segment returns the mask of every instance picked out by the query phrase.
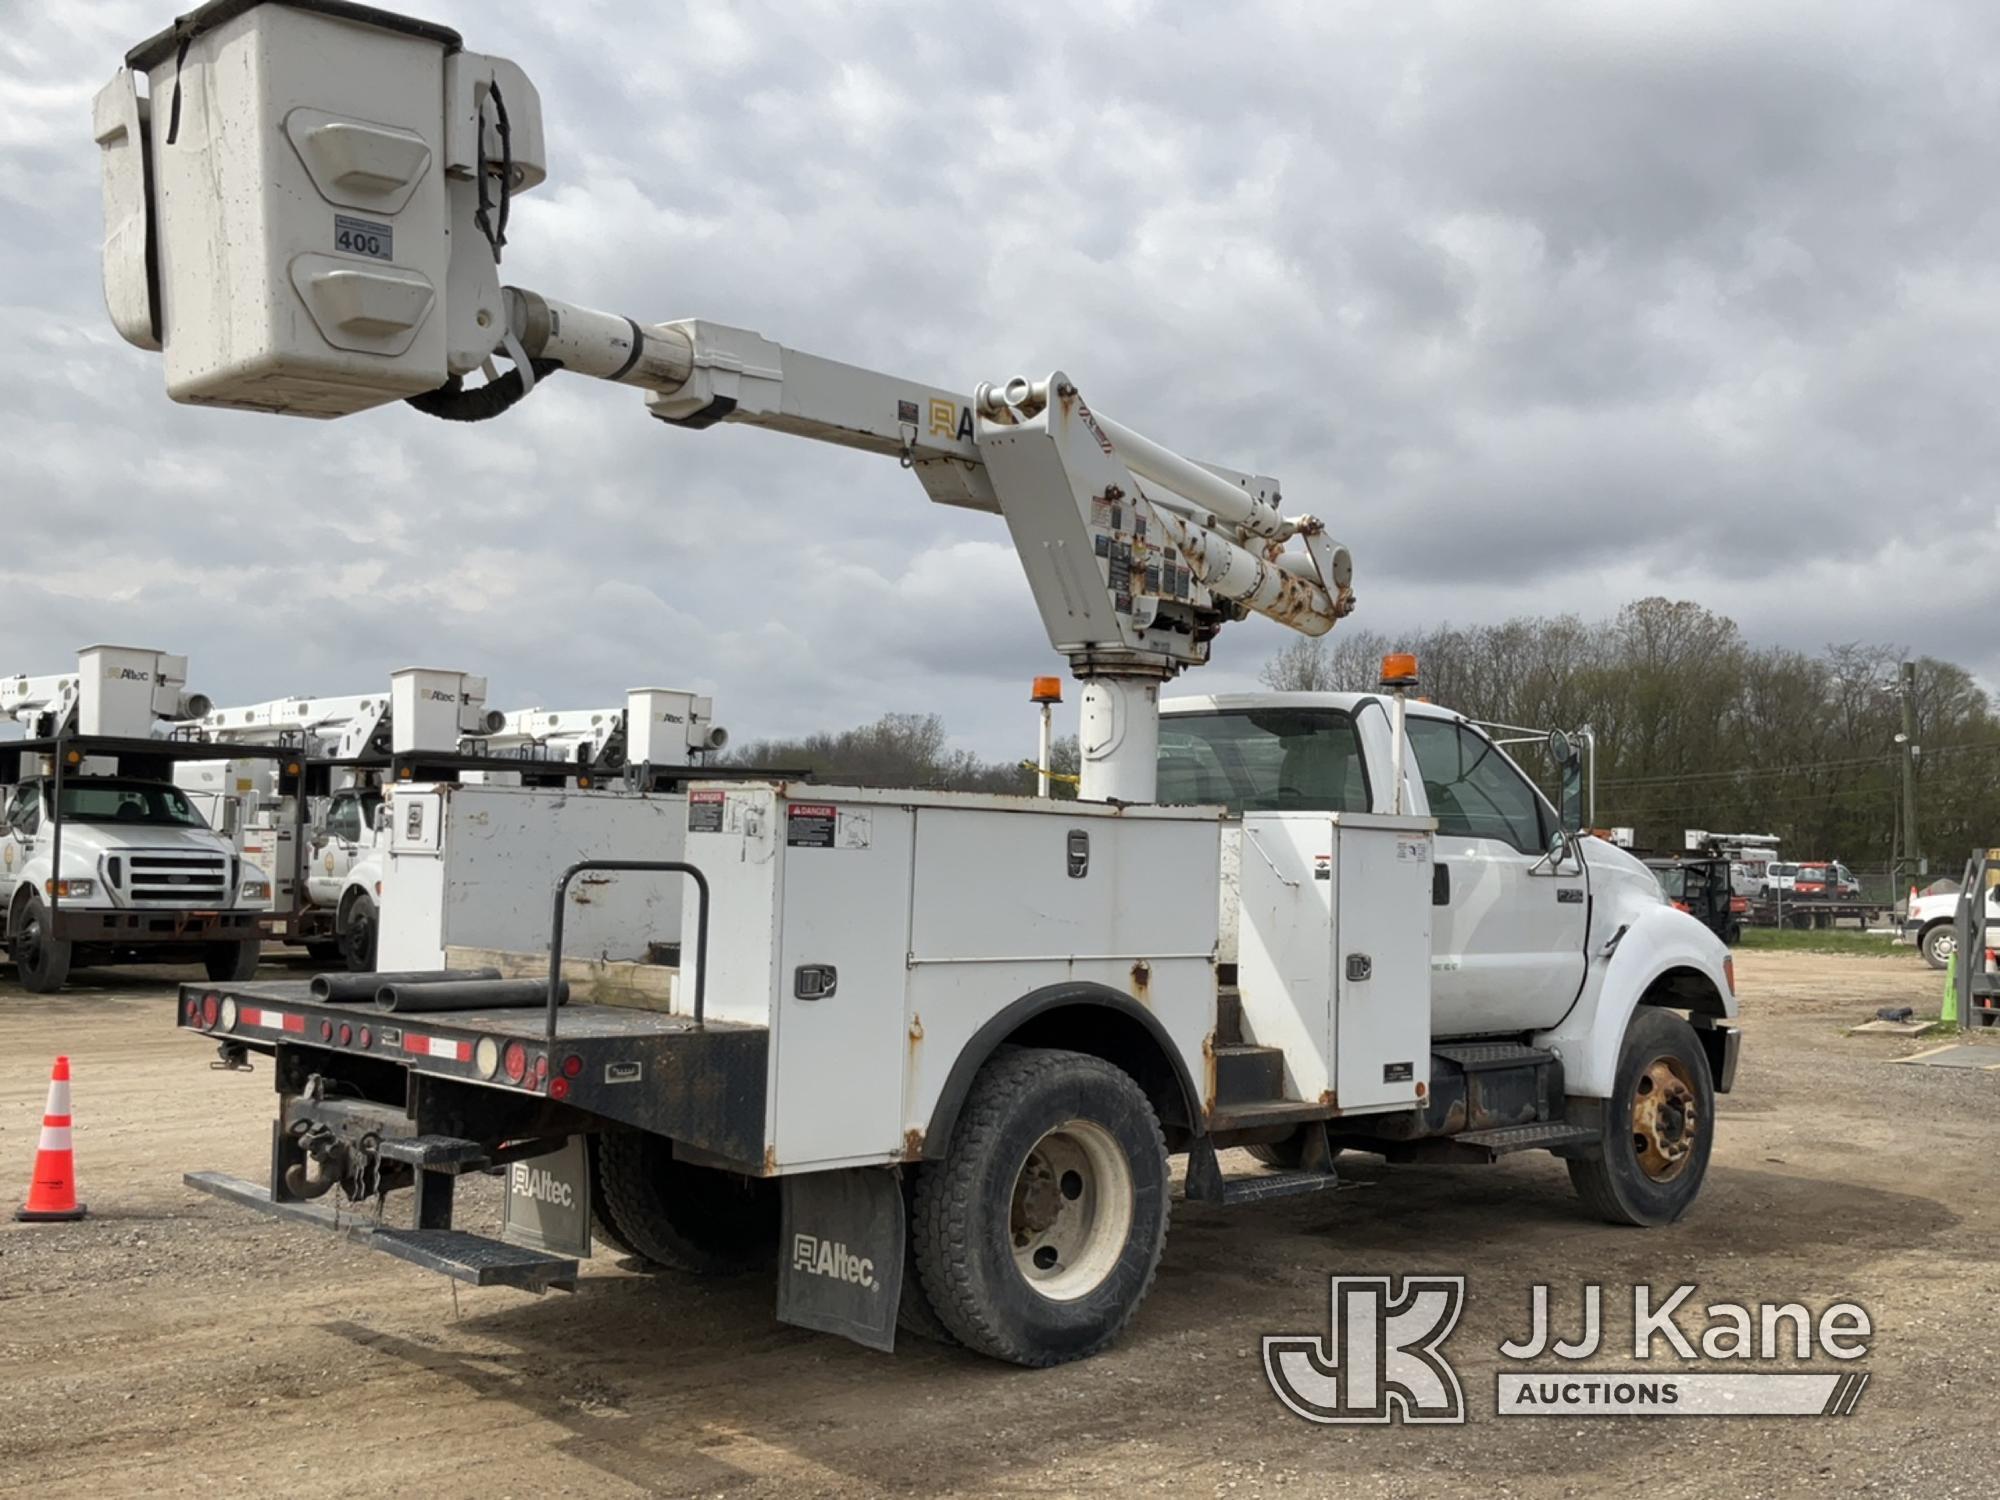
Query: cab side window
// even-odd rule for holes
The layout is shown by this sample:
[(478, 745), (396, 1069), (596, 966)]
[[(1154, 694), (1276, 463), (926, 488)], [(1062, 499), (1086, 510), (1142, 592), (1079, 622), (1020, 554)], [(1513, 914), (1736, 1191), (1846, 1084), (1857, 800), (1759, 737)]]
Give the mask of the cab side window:
[(22, 836), (31, 836), (38, 832), (40, 821), (40, 789), (38, 785), (29, 784), (18, 787), (8, 804), (7, 819), (15, 831)]
[(361, 821), (359, 800), (353, 797), (336, 798), (329, 810), (327, 821), (327, 831), (334, 839), (346, 842), (357, 842), (361, 835)]
[(1441, 835), (1499, 840), (1524, 853), (1540, 855), (1547, 848), (1549, 831), (1544, 805), (1530, 784), (1489, 740), (1462, 723), (1411, 715), (1406, 726), (1429, 804)]

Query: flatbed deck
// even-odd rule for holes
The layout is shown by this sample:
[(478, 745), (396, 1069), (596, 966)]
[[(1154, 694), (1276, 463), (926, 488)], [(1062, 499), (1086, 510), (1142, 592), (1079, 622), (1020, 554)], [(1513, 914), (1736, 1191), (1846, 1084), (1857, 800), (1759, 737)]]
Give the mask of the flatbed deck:
[(552, 1041), (543, 1007), (386, 1012), (371, 1001), (317, 1000), (307, 979), (287, 980), (182, 984), (177, 995), (176, 1028), (216, 1040), (225, 1050), (246, 1049), (295, 1060), (304, 1073), (340, 1072), (342, 1057), (405, 1069), (418, 1082), (473, 1086), (578, 1116), (572, 1130), (622, 1126), (662, 1133), (755, 1172), (764, 1169), (769, 1028), (619, 1006), (573, 1004), (560, 1007)]

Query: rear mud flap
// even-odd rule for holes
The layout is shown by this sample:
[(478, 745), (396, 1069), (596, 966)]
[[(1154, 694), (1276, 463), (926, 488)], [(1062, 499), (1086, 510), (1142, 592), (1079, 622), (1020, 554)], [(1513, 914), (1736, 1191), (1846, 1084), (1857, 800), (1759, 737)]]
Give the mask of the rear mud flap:
[(884, 1352), (893, 1352), (905, 1258), (905, 1211), (901, 1185), (894, 1168), (870, 1167), (789, 1176), (782, 1179), (783, 1236), (777, 1307), (779, 1321), (840, 1336)]

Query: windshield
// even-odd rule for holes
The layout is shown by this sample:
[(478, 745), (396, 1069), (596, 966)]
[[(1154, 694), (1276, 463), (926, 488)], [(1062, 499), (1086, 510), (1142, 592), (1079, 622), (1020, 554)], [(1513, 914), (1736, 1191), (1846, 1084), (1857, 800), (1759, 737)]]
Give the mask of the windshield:
[(1159, 731), (1158, 798), (1168, 804), (1225, 804), (1236, 815), (1248, 810), (1368, 811), (1372, 804), (1363, 755), (1352, 717), (1340, 709), (1274, 708), (1164, 716)]
[(104, 779), (64, 784), (60, 811), (64, 820), (81, 823), (114, 823), (146, 826), (207, 828), (206, 822), (179, 789), (164, 784)]
[(1771, 863), (1766, 867), (1769, 876), (1782, 877), (1795, 875), (1797, 867), (1791, 864)]
[(1680, 867), (1655, 867), (1654, 873), (1663, 892), (1670, 900), (1678, 900), (1683, 898), (1685, 891), (1685, 873)]

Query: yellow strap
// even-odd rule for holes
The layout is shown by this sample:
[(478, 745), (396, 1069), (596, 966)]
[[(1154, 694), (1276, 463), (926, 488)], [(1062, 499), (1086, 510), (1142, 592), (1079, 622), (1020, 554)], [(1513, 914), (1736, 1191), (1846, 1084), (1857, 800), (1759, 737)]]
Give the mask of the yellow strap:
[(1055, 772), (1042, 767), (1032, 760), (1025, 760), (1019, 763), (1021, 768), (1040, 775), (1047, 775), (1050, 780), (1070, 785), (1080, 785), (1080, 775)]

